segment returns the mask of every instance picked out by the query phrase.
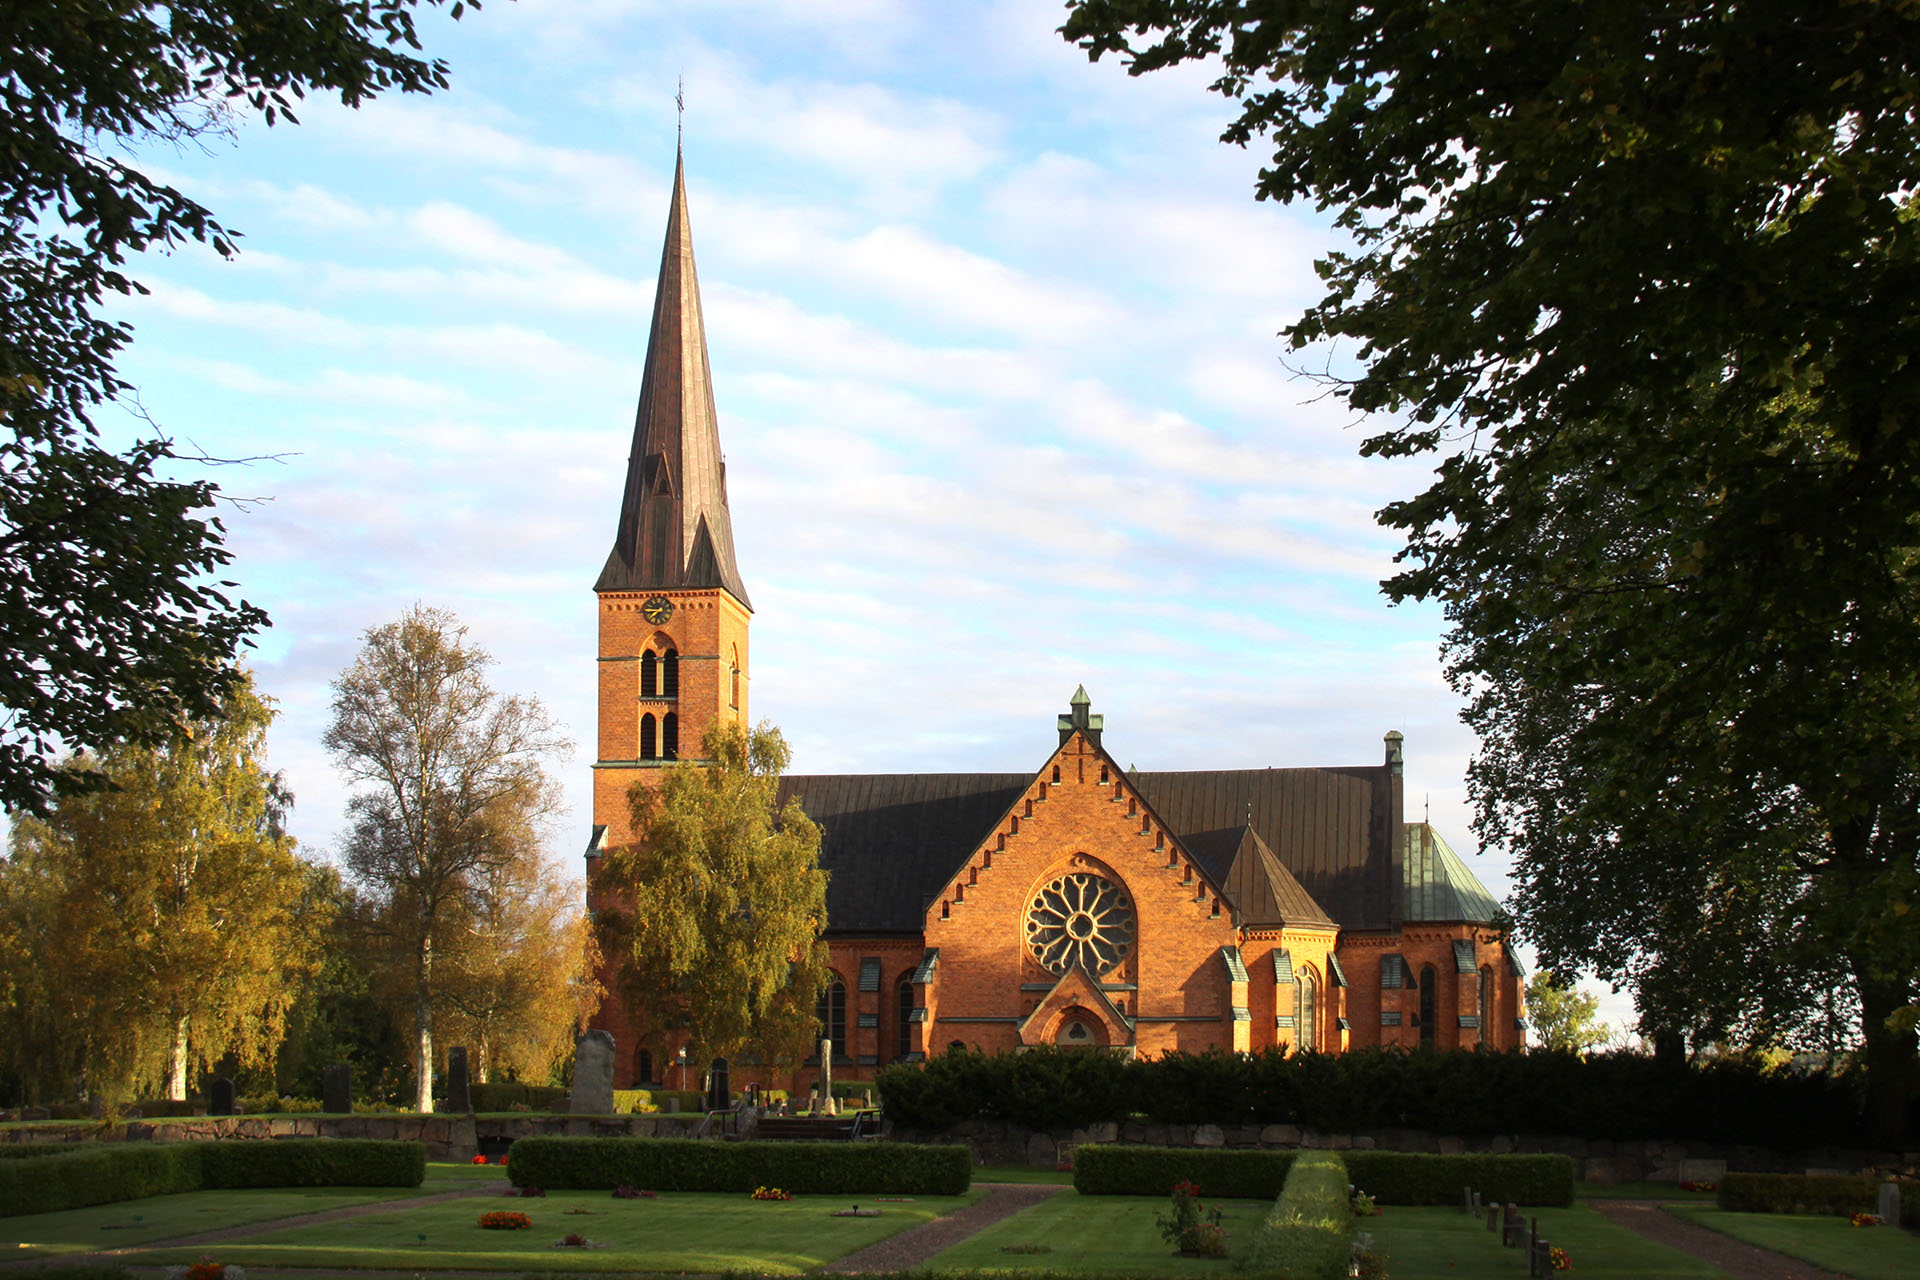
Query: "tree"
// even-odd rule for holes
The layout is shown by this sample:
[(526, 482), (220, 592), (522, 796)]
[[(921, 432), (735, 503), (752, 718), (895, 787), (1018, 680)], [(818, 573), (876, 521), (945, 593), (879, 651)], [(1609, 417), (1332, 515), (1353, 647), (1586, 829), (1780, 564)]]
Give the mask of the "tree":
[[(1225, 68), (1214, 87), (1243, 106), (1226, 138), (1276, 148), (1257, 186), (1261, 198), (1316, 198), (1354, 242), (1319, 264), (1328, 295), (1285, 332), (1292, 346), (1354, 338), (1363, 367), (1336, 389), (1355, 410), (1393, 415), (1362, 451), (1379, 457), (1441, 453), (1432, 487), (1381, 512), (1407, 539), (1389, 597), (1445, 601), (1448, 671), (1483, 745), (1470, 774), (1481, 840), (1515, 854), (1518, 922), (1549, 961), (1632, 983), (1670, 1045), (1690, 1023), (1735, 1022), (1779, 972), (1844, 966), (1859, 1001), (1877, 1124), (1904, 1133), (1916, 1066), (1913, 1029), (1892, 1019), (1920, 988), (1920, 935), (1909, 919), (1920, 877), (1916, 556), (1920, 538), (1920, 374), (1907, 355), (1920, 311), (1920, 238), (1912, 207), (1920, 150), (1911, 107), (1920, 84), (1920, 12), (1880, 0), (1813, 8), (1785, 1), (1601, 0), (1591, 3), (1397, 0), (1357, 7), (1288, 0), (1078, 0), (1064, 30), (1096, 56), (1124, 51), (1135, 73), (1216, 54)], [(1778, 1001), (1746, 1030), (1770, 1034), (1807, 1009)]]
[(657, 789), (640, 782), (630, 792), (634, 841), (605, 853), (595, 886), (608, 905), (595, 914), (601, 949), (615, 964), (615, 986), (638, 1021), (662, 1049), (666, 1032), (685, 1032), (693, 1060), (701, 1062), (750, 1050), (766, 1062), (803, 1058), (817, 1033), (816, 1001), (829, 976), (824, 931), (827, 875), (818, 865), (820, 832), (794, 799), (778, 804), (779, 779), (791, 756), (777, 729), (715, 723), (701, 745), (706, 764), (683, 762), (664, 769)]
[(487, 878), (512, 862), (528, 828), (536, 828), (556, 811), (559, 794), (542, 763), (571, 749), (538, 699), (497, 693), (485, 679), (491, 656), (466, 641), (467, 628), (447, 611), (417, 605), (396, 622), (369, 629), (354, 663), (333, 682), (332, 719), (324, 744), (352, 783), (362, 787), (349, 801), (345, 857), (350, 873), (381, 900), (383, 922), (407, 960), (412, 997), (416, 1109), (431, 1112), (438, 955), (449, 931), (476, 909)]
[(1528, 1017), (1539, 1047), (1551, 1051), (1580, 1053), (1607, 1043), (1611, 1029), (1597, 1019), (1599, 1001), (1597, 996), (1581, 992), (1571, 985), (1562, 985), (1551, 971), (1542, 969), (1527, 984), (1525, 994)]
[(62, 1095), (91, 1091), (123, 1097), (136, 1086), (157, 1084), (167, 1098), (185, 1099), (191, 1071), (231, 1055), (243, 1066), (271, 1063), (299, 982), (315, 967), (327, 912), (311, 890), (315, 879), (283, 829), (290, 796), (264, 763), (266, 732), (274, 714), (243, 674), (226, 695), (222, 718), (197, 722), (163, 747), (124, 746), (67, 767), (106, 770), (116, 779), (115, 789), (64, 795), (44, 819), (20, 818), (12, 828), (10, 858), (0, 872), (0, 929), (38, 959), (14, 972), (16, 987), (4, 1049), (37, 1091)]
[(231, 684), (235, 649), (267, 621), (259, 608), (227, 598), (222, 523), (206, 515), (218, 492), (210, 481), (163, 479), (164, 464), (180, 456), (164, 433), (117, 452), (101, 444), (94, 414), (134, 391), (114, 368), (133, 330), (100, 315), (113, 298), (144, 291), (127, 270), (128, 256), (196, 241), (230, 257), (235, 238), (203, 205), (138, 168), (132, 154), (142, 143), (178, 141), (227, 131), (237, 105), (292, 123), (292, 101), (318, 90), (354, 107), (387, 88), (422, 93), (447, 85), (445, 64), (416, 57), (415, 7), (444, 0), (181, 0), (158, 6), (88, 0), (10, 0), (0, 23), (0, 341), (0, 646), (13, 658), (0, 670), (0, 806), (43, 813), (57, 792), (102, 784), (99, 773), (54, 767), (57, 746), (100, 751), (121, 740), (158, 749), (186, 722), (214, 717)]

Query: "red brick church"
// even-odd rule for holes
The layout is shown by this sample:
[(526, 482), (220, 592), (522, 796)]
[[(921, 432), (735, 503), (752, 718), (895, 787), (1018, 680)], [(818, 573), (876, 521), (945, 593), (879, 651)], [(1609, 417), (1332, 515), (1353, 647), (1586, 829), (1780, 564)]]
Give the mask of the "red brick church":
[[(1378, 763), (1320, 768), (1127, 772), (1104, 749), (1102, 721), (1081, 689), (1051, 729), (1035, 723), (1034, 755), (1015, 773), (789, 776), (783, 786), (823, 828), (821, 864), (830, 871), (827, 932), (835, 978), (818, 1005), (838, 1079), (868, 1079), (879, 1066), (964, 1046), (990, 1051), (1044, 1044), (1096, 1046), (1131, 1053), (1286, 1046), (1330, 1052), (1375, 1045), (1514, 1048), (1522, 1042), (1521, 971), (1490, 894), (1429, 824), (1405, 821), (1402, 735), (1388, 732)], [(697, 743), (716, 718), (748, 719), (750, 602), (735, 556), (682, 171), (677, 165), (636, 423), (614, 545), (599, 575), (599, 724), (588, 876), (590, 907), (600, 851), (629, 839), (626, 794)], [(635, 1025), (611, 998), (592, 1023), (616, 1036), (619, 1084), (667, 1083), (679, 1043)], [(814, 1066), (772, 1076), (735, 1067), (733, 1077), (780, 1086), (813, 1080)]]

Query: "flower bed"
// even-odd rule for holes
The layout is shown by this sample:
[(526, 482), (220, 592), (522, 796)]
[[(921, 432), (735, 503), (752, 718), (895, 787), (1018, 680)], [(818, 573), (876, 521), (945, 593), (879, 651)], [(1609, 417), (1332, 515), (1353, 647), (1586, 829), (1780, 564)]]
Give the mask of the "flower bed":
[(757, 1201), (790, 1201), (793, 1197), (791, 1193), (776, 1187), (760, 1186), (751, 1193), (750, 1198)]
[(514, 1211), (491, 1211), (481, 1215), (477, 1223), (482, 1229), (499, 1230), (520, 1230), (531, 1229), (532, 1223), (525, 1213)]

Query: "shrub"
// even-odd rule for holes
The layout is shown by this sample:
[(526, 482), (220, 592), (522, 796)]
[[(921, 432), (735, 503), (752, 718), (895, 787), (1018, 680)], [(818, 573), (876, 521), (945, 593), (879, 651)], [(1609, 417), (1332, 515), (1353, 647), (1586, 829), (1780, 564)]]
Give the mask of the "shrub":
[(1574, 1203), (1576, 1176), (1573, 1160), (1564, 1155), (1423, 1154), (1373, 1150), (1346, 1152), (1346, 1163), (1352, 1183), (1365, 1189), (1377, 1203), (1393, 1205), (1458, 1205), (1463, 1187), (1479, 1189), (1487, 1201), (1538, 1206), (1570, 1206)]
[(1728, 1173), (1722, 1180), (1716, 1196), (1719, 1208), (1737, 1212), (1788, 1213), (1846, 1216), (1858, 1211), (1873, 1212), (1877, 1207), (1877, 1190), (1880, 1179), (1867, 1176), (1854, 1176)]
[(266, 1142), (245, 1140), (173, 1144), (80, 1144), (39, 1159), (0, 1160), (0, 1216), (41, 1213), (208, 1188), (344, 1185), (355, 1186), (418, 1186), (425, 1176), (425, 1149), (421, 1143), (303, 1139)]
[(554, 1086), (542, 1086), (511, 1082), (473, 1083), (469, 1085), (469, 1101), (476, 1112), (508, 1112), (517, 1103), (529, 1110), (544, 1112), (564, 1108), (568, 1092), (565, 1088)]
[(1285, 1275), (1292, 1280), (1346, 1280), (1351, 1260), (1351, 1213), (1347, 1195), (1348, 1173), (1340, 1158), (1331, 1152), (1305, 1152), (1295, 1161), (1276, 1204), (1236, 1260), (1236, 1269)]
[(1237, 1150), (1194, 1148), (1166, 1148), (1108, 1144), (1082, 1144), (1074, 1150), (1074, 1188), (1082, 1195), (1161, 1195), (1178, 1182), (1194, 1183), (1201, 1194), (1215, 1197), (1273, 1199), (1279, 1195), (1297, 1153), (1283, 1150)]
[(680, 1139), (562, 1138), (521, 1138), (510, 1148), (509, 1176), (516, 1185), (537, 1185), (555, 1190), (584, 1189), (609, 1190), (623, 1184), (675, 1191), (715, 1191), (745, 1193), (762, 1184), (808, 1194), (858, 1194), (953, 1195), (963, 1193), (970, 1185), (971, 1161), (967, 1147), (895, 1143), (707, 1142)]
[(128, 1104), (128, 1110), (139, 1110), (142, 1119), (189, 1117), (197, 1116), (204, 1108), (204, 1104), (198, 1104), (190, 1100), (160, 1099), (141, 1099)]

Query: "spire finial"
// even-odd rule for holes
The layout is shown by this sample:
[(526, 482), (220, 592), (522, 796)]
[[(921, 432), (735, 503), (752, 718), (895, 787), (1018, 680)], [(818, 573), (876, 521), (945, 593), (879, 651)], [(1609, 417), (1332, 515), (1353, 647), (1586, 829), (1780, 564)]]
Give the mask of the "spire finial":
[(684, 72), (678, 78), (675, 102), (677, 110), (676, 133), (676, 143), (677, 149), (682, 145), (683, 139), (685, 105), (684, 100)]

